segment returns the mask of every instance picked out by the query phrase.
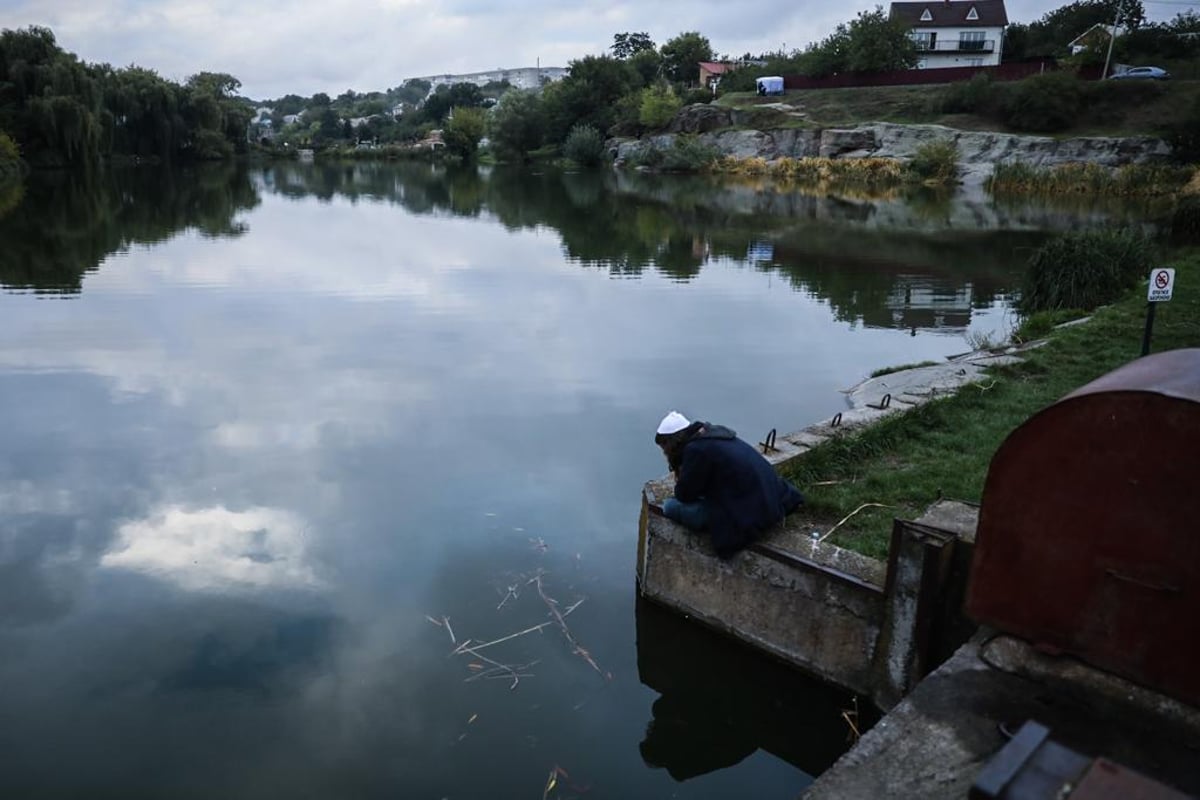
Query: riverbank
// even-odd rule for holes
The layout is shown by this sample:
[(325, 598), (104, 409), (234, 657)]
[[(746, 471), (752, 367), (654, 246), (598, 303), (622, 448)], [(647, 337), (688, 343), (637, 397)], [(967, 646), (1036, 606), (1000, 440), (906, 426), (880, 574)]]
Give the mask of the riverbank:
[[(1035, 413), (1076, 388), (1139, 356), (1146, 311), (1144, 283), (1117, 303), (1098, 310), (1086, 323), (1052, 330), (1052, 318), (1039, 316), (1016, 333), (1019, 338), (1049, 338), (1046, 345), (1024, 353), (1021, 362), (992, 368), (987, 381), (967, 387), (950, 397), (922, 405), (906, 413), (894, 415), (862, 430), (818, 445), (784, 468), (786, 474), (805, 489), (810, 513), (821, 518), (840, 519), (866, 503), (882, 504), (861, 510), (842, 526), (832, 540), (840, 546), (877, 558), (886, 557), (893, 517), (914, 518), (941, 496), (978, 503), (991, 458), (1008, 434)], [(1174, 298), (1157, 309), (1151, 352), (1200, 346), (1200, 250), (1178, 251), (1161, 263), (1177, 268)]]

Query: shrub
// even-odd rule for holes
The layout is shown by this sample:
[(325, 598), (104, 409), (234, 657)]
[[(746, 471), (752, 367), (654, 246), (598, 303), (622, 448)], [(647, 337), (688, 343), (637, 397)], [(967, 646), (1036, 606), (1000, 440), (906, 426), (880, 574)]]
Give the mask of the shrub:
[(1200, 244), (1200, 195), (1192, 194), (1185, 194), (1180, 199), (1172, 218), (1172, 238), (1178, 242), (1190, 244)]
[(1014, 129), (1036, 132), (1053, 132), (1065, 130), (1072, 125), (1083, 107), (1085, 88), (1081, 81), (1072, 73), (1064, 71), (1056, 71), (1024, 79), (1006, 86), (1001, 101), (1003, 122)]
[(950, 184), (958, 181), (958, 150), (954, 142), (944, 140), (925, 143), (918, 148), (915, 155), (908, 164), (909, 171), (917, 178), (928, 183)]
[(684, 106), (696, 104), (709, 104), (714, 98), (713, 94), (709, 89), (697, 88), (689, 91), (682, 97), (682, 103)]
[(942, 92), (937, 102), (937, 109), (943, 113), (986, 113), (994, 104), (993, 84), (988, 75), (984, 73), (979, 73), (968, 80), (951, 84)]
[(1167, 132), (1167, 140), (1172, 149), (1171, 157), (1175, 161), (1183, 164), (1200, 163), (1200, 97), (1197, 97), (1186, 115)]
[(605, 151), (604, 140), (600, 133), (594, 126), (586, 125), (575, 125), (568, 135), (563, 146), (563, 155), (581, 166), (596, 166), (605, 160)]
[(678, 135), (670, 148), (663, 151), (663, 159), (660, 167), (666, 171), (691, 172), (701, 171), (709, 167), (719, 158), (720, 154), (717, 149), (701, 142), (696, 136)]
[(1067, 235), (1045, 245), (1033, 255), (1026, 269), (1018, 308), (1024, 314), (1057, 309), (1092, 309), (1115, 300), (1147, 274), (1153, 265), (1155, 253), (1152, 240), (1133, 231), (1117, 230)]
[(661, 84), (642, 89), (639, 113), (639, 122), (648, 129), (661, 129), (668, 125), (682, 107), (682, 102), (669, 85)]

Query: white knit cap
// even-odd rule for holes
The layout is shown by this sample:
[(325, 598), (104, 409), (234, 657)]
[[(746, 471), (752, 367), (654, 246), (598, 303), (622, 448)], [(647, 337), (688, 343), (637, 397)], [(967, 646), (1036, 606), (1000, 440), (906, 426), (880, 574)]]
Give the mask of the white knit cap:
[(691, 424), (689, 420), (677, 411), (672, 411), (664, 417), (657, 429), (657, 433), (665, 435), (672, 434), (687, 428)]

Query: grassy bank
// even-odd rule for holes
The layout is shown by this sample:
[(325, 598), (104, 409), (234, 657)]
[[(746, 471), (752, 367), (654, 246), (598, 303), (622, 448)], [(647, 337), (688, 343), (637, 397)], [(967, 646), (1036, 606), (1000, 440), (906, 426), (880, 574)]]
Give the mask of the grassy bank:
[[(1144, 284), (1121, 301), (1096, 312), (1089, 323), (1053, 331), (1048, 345), (1028, 353), (1023, 364), (994, 370), (991, 378), (954, 396), (887, 419), (862, 432), (818, 446), (790, 469), (788, 476), (805, 489), (813, 517), (836, 521), (865, 503), (883, 503), (891, 508), (869, 508), (854, 516), (833, 538), (834, 543), (878, 558), (886, 555), (893, 517), (914, 518), (940, 496), (979, 502), (991, 457), (1009, 433), (1036, 412), (1083, 385), (1139, 356), (1146, 309)], [(1151, 352), (1187, 347), (1200, 347), (1200, 249), (1191, 249), (1161, 262), (1178, 268), (1174, 300), (1158, 307)]]
[[(731, 93), (720, 98), (718, 104), (746, 109), (780, 101), (794, 106), (804, 113), (804, 120), (793, 124), (838, 127), (879, 122), (910, 124), (940, 124), (963, 130), (983, 130), (1022, 133), (1044, 133), (1047, 129), (1034, 130), (996, 116), (983, 96), (977, 108), (964, 108), (952, 101), (954, 91), (962, 91), (961, 84), (930, 84), (932, 85), (791, 90), (783, 96), (763, 98), (749, 93)], [(1073, 110), (1064, 126), (1053, 131), (1058, 136), (1104, 135), (1109, 136), (1159, 135), (1169, 127), (1179, 124), (1200, 99), (1200, 80), (1175, 80), (1162, 84), (1151, 82), (1080, 82), (1079, 108)]]

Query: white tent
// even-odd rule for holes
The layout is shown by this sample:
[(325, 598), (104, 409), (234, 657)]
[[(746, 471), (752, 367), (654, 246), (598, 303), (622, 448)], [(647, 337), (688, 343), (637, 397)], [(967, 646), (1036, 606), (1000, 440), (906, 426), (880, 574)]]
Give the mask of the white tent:
[(784, 92), (784, 81), (782, 77), (774, 76), (765, 76), (756, 79), (756, 89), (758, 94), (763, 95), (782, 95)]

